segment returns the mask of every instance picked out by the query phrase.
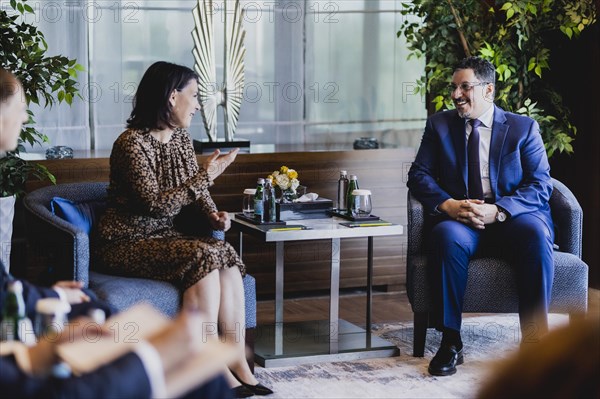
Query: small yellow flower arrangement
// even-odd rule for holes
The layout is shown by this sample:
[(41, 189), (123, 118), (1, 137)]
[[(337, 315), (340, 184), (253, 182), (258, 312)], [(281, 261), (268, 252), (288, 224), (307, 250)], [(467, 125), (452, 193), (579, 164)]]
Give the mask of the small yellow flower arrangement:
[(279, 171), (275, 171), (270, 175), (266, 178), (271, 180), (273, 186), (277, 185), (282, 191), (288, 190), (290, 189), (295, 191), (300, 184), (297, 171), (286, 166), (282, 166)]

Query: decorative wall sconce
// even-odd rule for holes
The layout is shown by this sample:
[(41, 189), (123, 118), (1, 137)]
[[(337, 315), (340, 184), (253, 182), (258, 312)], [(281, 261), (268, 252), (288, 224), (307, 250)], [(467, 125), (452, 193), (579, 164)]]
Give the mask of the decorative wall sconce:
[[(223, 72), (223, 82), (219, 87), (217, 80), (213, 21), (214, 7), (214, 0), (198, 0), (197, 5), (193, 11), (193, 15), (195, 26), (192, 35), (194, 42), (193, 54), (195, 61), (194, 69), (199, 74), (199, 99), (204, 126), (210, 142), (217, 143), (217, 111), (220, 105), (224, 110), (224, 139), (226, 143), (232, 144), (240, 113), (244, 89), (244, 59), (246, 51), (244, 41), (246, 32), (243, 26), (244, 11), (241, 6), (239, 0), (225, 0), (221, 3), (225, 6), (223, 10), (225, 36)], [(233, 6), (233, 12), (228, 12)]]

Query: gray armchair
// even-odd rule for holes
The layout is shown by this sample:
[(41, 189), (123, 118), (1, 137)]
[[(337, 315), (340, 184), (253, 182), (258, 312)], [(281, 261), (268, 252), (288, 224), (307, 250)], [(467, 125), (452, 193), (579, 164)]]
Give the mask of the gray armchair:
[[(60, 197), (76, 202), (105, 203), (107, 183), (72, 183), (45, 187), (34, 191), (26, 195), (23, 201), (27, 218), (27, 229), (31, 247), (48, 257), (54, 280), (73, 279), (81, 281), (102, 299), (118, 310), (123, 310), (141, 301), (148, 302), (172, 318), (179, 310), (181, 302), (181, 294), (177, 288), (169, 283), (155, 280), (108, 275), (94, 270), (94, 259), (90, 255), (90, 235), (80, 228), (53, 214), (50, 209), (50, 203), (53, 197)], [(256, 327), (256, 294), (254, 278), (247, 274), (243, 280), (245, 295), (246, 327), (246, 343), (253, 347), (254, 328)], [(212, 236), (219, 239), (224, 239), (224, 232), (207, 229)], [(94, 215), (94, 219), (98, 219), (101, 215)]]
[[(571, 192), (563, 183), (553, 179), (554, 190), (550, 199), (550, 203), (555, 229), (555, 247), (554, 256), (555, 270), (550, 312), (568, 313), (572, 318), (587, 312), (588, 277), (588, 267), (581, 259), (583, 210)], [(408, 191), (408, 210), (407, 293), (414, 315), (413, 357), (423, 357), (427, 329), (430, 325), (429, 314), (433, 307), (427, 275), (427, 250), (424, 237), (429, 227), (422, 204)], [(484, 257), (471, 260), (469, 264), (468, 277), (464, 303), (464, 312), (489, 313), (518, 313), (518, 300), (514, 273), (509, 264), (502, 259), (493, 257)]]

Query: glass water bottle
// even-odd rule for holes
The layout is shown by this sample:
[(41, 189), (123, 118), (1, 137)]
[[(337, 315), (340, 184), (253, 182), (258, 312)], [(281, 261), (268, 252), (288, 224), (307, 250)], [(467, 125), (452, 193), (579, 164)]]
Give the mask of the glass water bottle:
[(8, 283), (7, 293), (2, 311), (2, 321), (0, 324), (0, 337), (2, 341), (20, 341), (29, 346), (35, 345), (36, 341), (35, 334), (31, 320), (27, 317), (25, 305), (23, 297), (23, 287), (21, 281), (15, 280)]
[(358, 181), (356, 175), (350, 175), (349, 179), (349, 183), (347, 193), (347, 200), (346, 211), (349, 216), (352, 209), (354, 205), (355, 197), (352, 193), (354, 192), (352, 191), (359, 189)]
[(264, 185), (265, 181), (262, 177), (257, 180), (257, 185), (256, 192), (254, 198), (254, 220), (261, 223), (265, 221), (264, 216)]
[(349, 182), (347, 175), (347, 170), (340, 170), (340, 177), (338, 181), (337, 205), (338, 212), (345, 212), (347, 209), (347, 198)]

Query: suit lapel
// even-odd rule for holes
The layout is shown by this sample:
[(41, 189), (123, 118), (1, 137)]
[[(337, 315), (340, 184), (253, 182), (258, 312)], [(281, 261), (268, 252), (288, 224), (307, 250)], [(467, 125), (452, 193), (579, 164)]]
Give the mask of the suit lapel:
[(490, 182), (491, 188), (496, 200), (497, 200), (497, 189), (499, 170), (499, 166), (503, 147), (509, 127), (506, 123), (505, 111), (494, 105), (495, 109), (494, 114), (494, 119), (492, 128), (490, 148), (489, 158), (490, 166), (489, 164)]
[(456, 113), (450, 125), (450, 133), (452, 138), (459, 169), (462, 173), (464, 188), (465, 195), (467, 191), (467, 169), (466, 142), (465, 119), (462, 118)]

